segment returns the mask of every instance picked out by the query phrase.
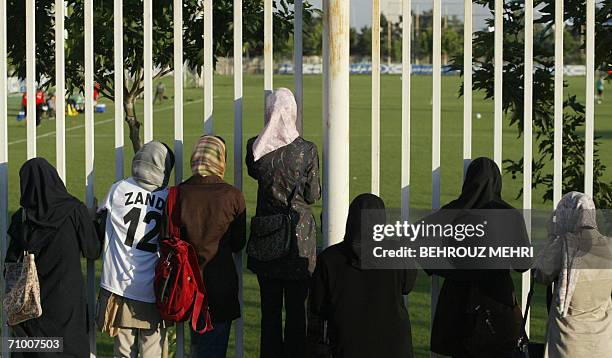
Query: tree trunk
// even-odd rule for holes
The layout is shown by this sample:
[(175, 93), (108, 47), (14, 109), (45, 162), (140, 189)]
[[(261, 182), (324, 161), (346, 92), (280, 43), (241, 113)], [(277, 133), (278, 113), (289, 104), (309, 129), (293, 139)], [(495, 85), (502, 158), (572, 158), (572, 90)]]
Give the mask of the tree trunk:
[(135, 104), (136, 97), (132, 96), (128, 96), (124, 98), (124, 111), (126, 116), (125, 120), (129, 127), (129, 137), (132, 143), (134, 153), (138, 152), (142, 146), (142, 142), (140, 138), (140, 132), (139, 132), (141, 124), (136, 117)]

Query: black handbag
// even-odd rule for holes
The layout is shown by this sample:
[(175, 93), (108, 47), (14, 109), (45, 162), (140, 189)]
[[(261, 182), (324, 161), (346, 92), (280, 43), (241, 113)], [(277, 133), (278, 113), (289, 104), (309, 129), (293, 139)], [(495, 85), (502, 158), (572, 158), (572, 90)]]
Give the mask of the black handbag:
[(329, 338), (328, 325), (328, 321), (323, 321), (323, 334), (321, 338), (321, 341), (317, 342), (316, 350), (313, 358), (333, 358), (333, 348), (331, 342)]
[(254, 216), (251, 220), (251, 226), (249, 239), (246, 251), (248, 256), (262, 262), (268, 262), (288, 256), (291, 251), (291, 245), (293, 237), (293, 214), (291, 208), (291, 203), (297, 189), (296, 186), (288, 199), (288, 205), (284, 213), (272, 215), (260, 216)]
[(525, 310), (522, 323), (522, 334), (517, 343), (517, 347), (513, 350), (512, 358), (543, 358), (545, 350), (545, 345), (541, 343), (535, 343), (530, 341), (525, 329), (528, 315), (534, 290), (534, 286), (535, 282), (534, 278), (532, 277), (530, 285), (530, 290), (528, 294), (527, 299)]
[(258, 217), (256, 216), (251, 219), (251, 228), (249, 241), (247, 247), (247, 254), (254, 259), (264, 262), (270, 261), (284, 257), (290, 253), (291, 245), (292, 228), (290, 215), (286, 214), (279, 214), (275, 215), (263, 216)]
[(516, 303), (512, 306), (501, 303), (489, 297), (481, 292), (476, 285), (472, 285), (470, 292), (470, 306), (467, 317), (470, 325), (469, 333), (463, 340), (463, 345), (466, 351), (473, 357), (481, 358), (500, 357), (504, 357), (515, 348), (517, 340), (521, 337), (521, 328), (522, 316), (520, 306)]

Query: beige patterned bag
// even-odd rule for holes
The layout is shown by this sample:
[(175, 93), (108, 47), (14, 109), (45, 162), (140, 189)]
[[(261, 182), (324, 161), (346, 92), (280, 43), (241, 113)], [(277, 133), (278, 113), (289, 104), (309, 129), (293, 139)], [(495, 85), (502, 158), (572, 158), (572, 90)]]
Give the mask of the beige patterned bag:
[(19, 275), (12, 287), (7, 293), (3, 302), (4, 308), (7, 313), (8, 325), (13, 326), (33, 318), (39, 318), (42, 314), (42, 310), (40, 298), (40, 289), (36, 267), (34, 259), (34, 255), (26, 252), (21, 263), (17, 263), (7, 264), (6, 270), (7, 280), (7, 284), (10, 280), (10, 276)]
[[(3, 302), (5, 312), (7, 312), (8, 324), (13, 326), (33, 318), (39, 318), (42, 314), (42, 310), (40, 296), (40, 289), (34, 255), (25, 251), (21, 262), (9, 263), (5, 263), (5, 271), (6, 293)], [(24, 228), (24, 236), (26, 231)]]

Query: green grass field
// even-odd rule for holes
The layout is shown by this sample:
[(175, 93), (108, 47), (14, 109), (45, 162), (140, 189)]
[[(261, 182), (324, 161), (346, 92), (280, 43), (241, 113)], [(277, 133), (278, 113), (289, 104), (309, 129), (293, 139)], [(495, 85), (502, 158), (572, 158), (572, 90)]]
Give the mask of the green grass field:
[[(424, 209), (431, 206), (431, 77), (414, 76), (412, 80), (411, 117), (411, 207)], [(382, 76), (381, 84), (381, 195), (389, 207), (400, 207), (401, 129), (401, 81), (399, 76)], [(441, 190), (443, 203), (455, 197), (461, 188), (462, 156), (463, 99), (458, 97), (460, 77), (442, 77), (442, 113)], [(370, 189), (370, 76), (352, 76), (350, 88), (351, 109), (350, 172), (352, 197)], [(114, 135), (112, 103), (108, 103), (106, 113), (95, 115), (95, 194), (101, 199), (114, 180)], [(224, 137), (228, 144), (228, 165), (226, 181), (233, 182), (233, 83), (231, 77), (216, 76), (214, 80), (214, 132)], [(66, 119), (67, 171), (67, 184), (69, 191), (80, 198), (84, 198), (84, 119), (81, 115)], [(430, 317), (430, 279), (420, 273), (416, 290), (409, 297), (409, 307), (413, 328), (413, 339), (416, 357), (428, 356)], [(20, 96), (10, 97), (9, 110), (10, 119), (9, 128), (9, 206), (11, 211), (18, 207), (19, 193), (18, 170), (26, 158), (25, 123), (14, 121), (20, 102)], [(308, 75), (304, 80), (304, 136), (317, 144), (322, 152), (322, 77)], [(257, 357), (259, 350), (259, 294), (255, 276), (244, 269), (244, 284), (245, 357)], [(185, 156), (183, 160), (184, 173), (189, 174), (189, 153), (195, 141), (202, 134), (203, 104), (203, 89), (186, 88), (184, 94), (184, 132)], [(244, 81), (244, 144), (246, 139), (257, 134), (263, 123), (263, 76), (245, 76)], [(473, 120), (473, 156), (493, 156), (493, 102), (482, 100), (482, 94), (474, 92), (473, 111), (482, 114), (482, 118)], [(612, 97), (602, 104), (596, 106), (596, 135), (601, 136), (600, 156), (607, 166), (612, 168)], [(154, 138), (172, 145), (173, 141), (173, 103), (171, 98), (164, 103), (156, 105), (154, 111)], [(38, 129), (38, 154), (55, 163), (55, 121), (44, 121)], [(523, 142), (514, 129), (505, 126), (503, 138), (503, 158), (521, 158)], [(541, 341), (545, 330), (545, 312), (543, 308), (543, 297), (539, 289), (532, 315), (532, 334), (535, 339)], [(523, 179), (504, 175), (504, 198), (521, 207), (521, 199), (515, 199)], [(245, 176), (244, 189), (249, 214), (254, 213), (256, 200), (256, 182)], [(573, 77), (567, 79), (569, 85), (565, 93), (576, 93), (580, 100), (584, 100), (585, 78)], [(105, 357), (112, 355), (112, 341), (107, 337), (99, 337), (98, 352)], [(293, 88), (293, 77), (276, 75), (274, 85)], [(129, 173), (129, 166), (132, 152), (127, 135), (125, 141), (125, 173)], [(535, 207), (546, 207), (551, 205), (542, 203), (542, 189), (533, 193)], [(167, 95), (172, 96), (172, 81), (170, 77), (166, 81)], [(321, 202), (315, 206), (315, 217), (319, 217)], [(612, 170), (608, 170), (605, 177), (612, 180)], [(229, 355), (233, 356), (233, 338)], [(142, 102), (137, 112), (142, 116)]]

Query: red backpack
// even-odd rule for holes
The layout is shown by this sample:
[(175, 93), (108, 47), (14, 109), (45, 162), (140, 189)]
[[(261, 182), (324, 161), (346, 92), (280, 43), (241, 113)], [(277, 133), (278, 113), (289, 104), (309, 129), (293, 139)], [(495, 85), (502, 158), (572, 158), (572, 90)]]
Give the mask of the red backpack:
[[(167, 200), (168, 226), (168, 238), (160, 241), (160, 258), (156, 264), (154, 285), (156, 294), (156, 304), (162, 318), (167, 321), (178, 322), (184, 322), (191, 318), (191, 325), (193, 330), (201, 334), (213, 329), (208, 305), (206, 289), (201, 274), (195, 249), (185, 241), (181, 240), (180, 226), (180, 209), (176, 207), (179, 188), (175, 186), (169, 189)], [(202, 315), (205, 321), (205, 328), (197, 329), (198, 318)]]

